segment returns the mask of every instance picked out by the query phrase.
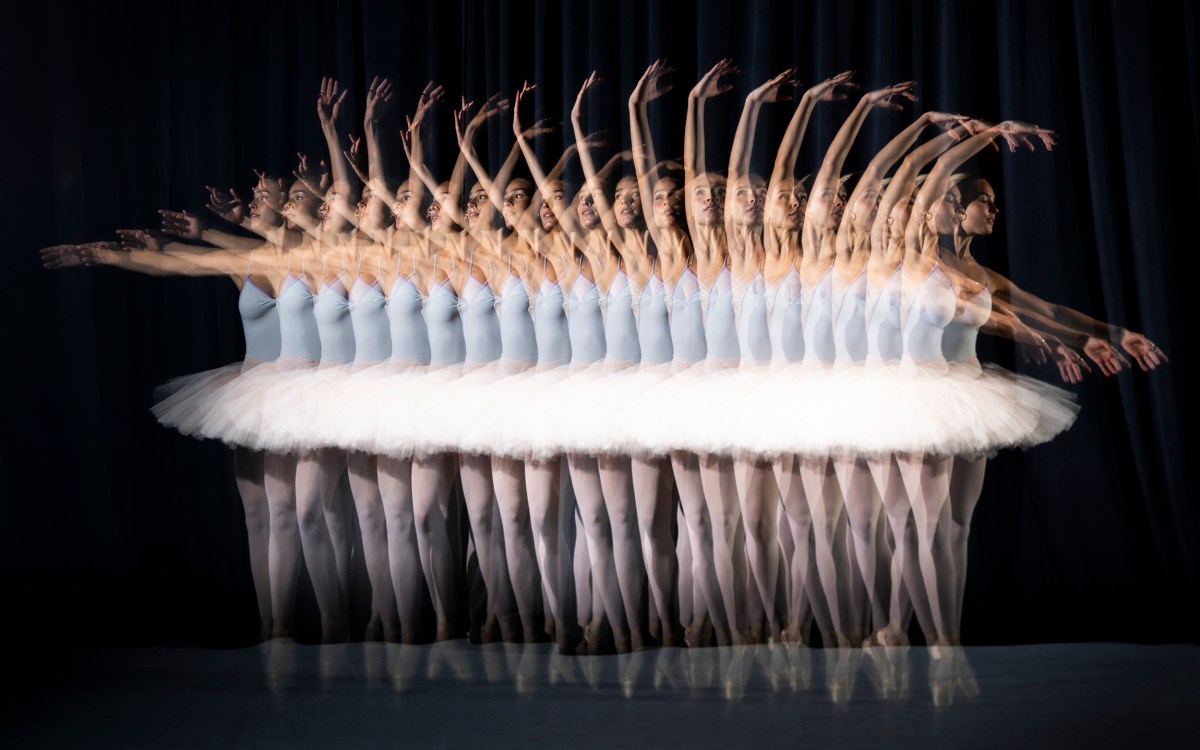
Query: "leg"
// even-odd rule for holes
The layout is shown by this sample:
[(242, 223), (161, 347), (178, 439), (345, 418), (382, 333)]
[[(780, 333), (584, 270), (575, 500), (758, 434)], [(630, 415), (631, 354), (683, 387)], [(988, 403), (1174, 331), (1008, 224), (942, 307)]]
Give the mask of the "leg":
[(548, 459), (526, 459), (525, 464), (525, 480), (534, 547), (539, 568), (541, 572), (547, 612), (554, 622), (553, 626), (561, 646), (568, 648), (578, 643), (567, 643), (577, 637), (576, 628), (571, 628), (575, 614), (566, 612), (567, 598), (564, 594), (560, 573), (559, 514), (561, 502), (560, 491), (561, 458), (555, 457)]
[(908, 644), (907, 629), (910, 616), (914, 611), (923, 632), (933, 633), (930, 608), (921, 577), (917, 551), (916, 533), (911, 506), (896, 458), (888, 457), (868, 459), (868, 465), (880, 496), (888, 522), (892, 547), (891, 581), (892, 587), (889, 609), (889, 624), (886, 632), (880, 632), (876, 639), (883, 645), (904, 645)]
[(302, 549), (323, 621), (323, 639), (334, 641), (346, 638), (346, 623), (345, 602), (336, 562), (334, 544), (331, 538), (325, 510), (326, 502), (333, 498), (341, 467), (332, 451), (313, 451), (301, 454), (297, 460), (295, 475), (296, 504)]
[[(678, 636), (679, 617), (675, 615), (676, 587), (679, 568), (677, 563), (671, 531), (671, 523), (674, 504), (671, 492), (669, 467), (664, 459), (652, 457), (634, 457), (631, 461), (632, 486), (642, 550), (648, 577), (651, 597), (658, 614), (661, 637), (665, 646), (681, 645)], [(691, 592), (690, 563), (687, 578), (689, 605)], [(681, 522), (681, 541), (685, 544), (688, 536)], [(684, 591), (680, 579), (678, 592)]]
[(845, 506), (857, 564), (863, 580), (869, 611), (864, 606), (861, 624), (866, 632), (873, 632), (872, 628), (884, 628), (889, 622), (889, 611), (891, 583), (890, 574), (891, 565), (890, 550), (876, 544), (882, 502), (865, 459), (840, 458), (833, 461)]
[[(703, 599), (703, 604), (716, 629), (719, 646), (731, 644), (730, 625), (713, 558), (713, 531), (706, 503), (698, 457), (694, 454), (676, 452), (671, 454), (671, 462), (689, 537), (689, 545), (693, 561), (692, 572)], [(700, 605), (693, 594), (693, 614), (699, 613)], [(700, 624), (697, 617), (691, 625)]]
[(387, 523), (379, 481), (379, 470), (375, 456), (357, 452), (347, 454), (347, 464), (350, 486), (359, 524), (364, 558), (372, 591), (372, 612), (381, 619), (386, 640), (397, 640), (399, 627), (395, 592), (390, 576), (388, 553)]
[(482, 455), (462, 455), (459, 459), (460, 478), (469, 522), (480, 571), (486, 590), (486, 610), (488, 623), (496, 623), (497, 595), (499, 583), (491, 555), (494, 546), (492, 538), (494, 497), (490, 457)]
[(412, 482), (414, 521), (422, 569), (432, 598), (437, 620), (437, 641), (453, 638), (452, 625), (455, 606), (454, 559), (448, 527), (449, 501), (452, 478), (452, 459), (445, 454), (434, 454), (412, 459)]
[(821, 632), (833, 634), (833, 627), (831, 617), (822, 597), (811, 597), (807, 589), (815, 572), (815, 556), (812, 543), (812, 517), (800, 472), (800, 462), (796, 456), (787, 455), (777, 459), (772, 463), (784, 513), (794, 548), (791, 558), (787, 625), (784, 635), (784, 641), (790, 643), (804, 643), (810, 614), (814, 615)]
[(743, 518), (746, 554), (749, 570), (750, 583), (755, 587), (766, 616), (770, 637), (780, 636), (780, 620), (774, 606), (780, 559), (778, 539), (779, 492), (769, 462), (750, 458), (739, 458), (734, 461), (735, 480)]
[(959, 639), (968, 558), (967, 553), (971, 519), (981, 495), (987, 458), (972, 459), (955, 457), (951, 472), (950, 501), (952, 522), (950, 540), (953, 552), (956, 581), (956, 611), (951, 626), (953, 642), (957, 644)]
[(721, 456), (709, 454), (699, 456), (699, 467), (705, 501), (713, 526), (713, 556), (716, 573), (735, 644), (745, 641), (748, 630), (745, 583), (746, 577), (745, 540), (738, 527), (741, 517), (731, 460)]
[(269, 560), (270, 546), (270, 510), (265, 484), (265, 455), (260, 451), (254, 451), (240, 447), (235, 449), (235, 476), (244, 511), (251, 571), (260, 620), (260, 640), (271, 638), (272, 628), (271, 593)]
[(949, 513), (948, 500), (952, 459), (932, 456), (907, 455), (897, 457), (906, 491), (910, 499), (917, 539), (919, 564), (926, 594), (929, 600), (933, 631), (931, 643), (935, 645), (949, 644), (951, 633), (949, 625), (956, 610), (953, 600), (956, 586), (953, 573), (953, 559), (948, 537)]
[(268, 553), (273, 629), (272, 637), (290, 637), (296, 588), (300, 573), (300, 561), (301, 547), (297, 515), (296, 472), (297, 459), (294, 455), (266, 454), (264, 461), (264, 488), (267, 496), (270, 521)]
[(615, 570), (622, 603), (625, 609), (627, 626), (629, 630), (631, 647), (636, 650), (645, 649), (648, 640), (645, 625), (647, 617), (644, 601), (646, 576), (639, 538), (637, 510), (633, 495), (631, 459), (626, 456), (605, 455), (598, 458), (599, 479), (612, 533)]
[(380, 456), (377, 460), (379, 488), (385, 515), (390, 573), (401, 626), (402, 641), (410, 644), (418, 641), (420, 636), (419, 615), (423, 593), (423, 569), (416, 535), (413, 505), (411, 460)]
[(825, 642), (841, 646), (859, 645), (851, 635), (854, 629), (849, 598), (852, 573), (846, 542), (846, 526), (844, 506), (830, 460), (826, 458), (800, 457), (800, 474), (812, 519), (817, 581), (809, 577), (808, 588), (810, 597), (821, 597), (828, 609), (833, 630)]
[(522, 460), (496, 456), (492, 460), (493, 481), (504, 534), (504, 543), (509, 575), (515, 594), (517, 608), (522, 622), (524, 642), (529, 643), (541, 640), (542, 629), (538, 620), (538, 590), (541, 584), (530, 525), (528, 502), (525, 489), (525, 466)]
[(630, 636), (628, 620), (618, 581), (613, 550), (613, 536), (600, 477), (598, 462), (595, 457), (571, 453), (568, 457), (568, 466), (575, 493), (579, 516), (591, 564), (592, 575), (605, 611), (613, 627), (618, 650), (626, 653), (630, 648)]

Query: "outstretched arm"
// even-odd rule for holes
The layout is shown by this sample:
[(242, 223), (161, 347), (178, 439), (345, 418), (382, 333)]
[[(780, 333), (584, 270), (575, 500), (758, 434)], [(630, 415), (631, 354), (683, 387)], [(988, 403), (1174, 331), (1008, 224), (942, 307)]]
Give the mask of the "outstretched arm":
[(664, 81), (664, 77), (674, 71), (661, 60), (651, 64), (644, 73), (631, 94), (628, 104), (633, 160), (639, 187), (639, 194), (647, 226), (652, 239), (659, 247), (665, 246), (666, 239), (654, 219), (654, 194), (657, 164), (647, 114), (648, 103), (662, 96), (671, 90), (672, 86)]
[(795, 69), (789, 68), (756, 88), (746, 98), (736, 131), (731, 149), (728, 171), (728, 179), (731, 183), (748, 175), (759, 114), (764, 103), (772, 103), (790, 101), (791, 97), (785, 90), (796, 86), (799, 82), (791, 79)]

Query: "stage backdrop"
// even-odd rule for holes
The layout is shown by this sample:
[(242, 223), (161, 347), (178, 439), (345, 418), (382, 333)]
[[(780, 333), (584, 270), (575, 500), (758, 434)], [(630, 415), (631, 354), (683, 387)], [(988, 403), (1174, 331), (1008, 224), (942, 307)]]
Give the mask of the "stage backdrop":
[[(588, 113), (591, 129), (608, 129), (614, 147), (628, 142), (624, 104), (641, 71), (659, 57), (675, 66), (674, 90), (653, 109), (660, 155), (681, 153), (685, 92), (714, 61), (729, 56), (742, 68), (734, 91), (711, 105), (709, 148), (726, 153), (744, 93), (788, 66), (806, 86), (849, 68), (866, 89), (915, 78), (921, 102), (905, 111), (872, 113), (847, 166), (854, 170), (923, 108), (1037, 123), (1060, 133), (1054, 152), (986, 154), (975, 165), (999, 190), (999, 230), (978, 250), (980, 258), (1036, 294), (1148, 334), (1173, 360), (1157, 372), (1090, 377), (1076, 389), (1083, 412), (1072, 430), (1049, 445), (994, 459), (974, 522), (963, 632), (967, 643), (1102, 640), (1153, 642), (1196, 639), (1200, 600), (1200, 514), (1188, 473), (1197, 430), (1192, 322), (1184, 313), (1198, 297), (1194, 268), (1200, 102), (1197, 8), (1193, 3), (897, 2), (696, 2), (682, 11), (647, 2), (361, 2), (312, 4), (214, 1), (203, 3), (30, 3), (8, 11), (0, 52), (5, 63), (3, 131), (11, 170), (4, 192), (7, 246), (3, 473), (6, 485), (0, 509), (3, 621), (9, 638), (78, 643), (247, 642), (256, 631), (241, 513), (228, 451), (159, 429), (148, 412), (153, 386), (174, 376), (238, 360), (243, 349), (233, 286), (228, 280), (157, 279), (112, 270), (44, 272), (35, 251), (50, 244), (111, 238), (113, 229), (154, 225), (158, 207), (201, 208), (206, 184), (250, 189), (253, 167), (289, 174), (297, 151), (321, 151), (314, 102), (321, 75), (334, 75), (350, 89), (351, 131), (371, 75), (391, 76), (408, 111), (428, 79), (474, 101), (536, 81), (538, 116), (565, 116), (581, 82), (595, 68), (606, 78)], [(801, 157), (801, 171), (814, 171), (852, 101), (818, 106)], [(433, 117), (433, 165), (444, 175), (454, 154), (449, 110)], [(792, 105), (767, 106), (758, 143), (777, 143)], [(1019, 366), (1006, 344), (987, 344), (987, 357), (1052, 381), (1056, 372)], [(509, 138), (489, 134), (490, 160), (507, 152)], [(764, 172), (768, 148), (754, 162)]]

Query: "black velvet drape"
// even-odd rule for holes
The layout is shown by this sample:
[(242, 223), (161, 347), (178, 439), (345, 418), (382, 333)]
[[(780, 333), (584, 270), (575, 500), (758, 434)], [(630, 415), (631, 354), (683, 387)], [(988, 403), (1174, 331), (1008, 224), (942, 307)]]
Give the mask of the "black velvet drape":
[[(410, 112), (426, 79), (475, 101), (533, 80), (539, 116), (566, 117), (580, 82), (595, 68), (607, 79), (587, 115), (591, 129), (606, 129), (614, 146), (628, 141), (624, 101), (647, 63), (664, 56), (675, 66), (674, 91), (652, 109), (660, 155), (681, 153), (685, 93), (710, 64), (728, 55), (743, 69), (734, 91), (711, 106), (710, 153), (726, 152), (745, 91), (790, 65), (806, 86), (851, 67), (865, 89), (916, 78), (921, 102), (912, 111), (872, 113), (847, 167), (858, 168), (921, 108), (1038, 123), (1061, 134), (1053, 153), (984, 154), (975, 166), (997, 186), (1002, 216), (978, 257), (1040, 296), (1148, 334), (1173, 360), (1155, 373), (1094, 374), (1077, 390), (1083, 411), (1075, 428), (1049, 445), (994, 459), (974, 522), (963, 632), (967, 643), (1196, 640), (1200, 600), (1200, 514), (1187, 472), (1197, 439), (1192, 320), (1184, 315), (1195, 288), (1194, 245), (1200, 141), (1200, 11), (1191, 3), (957, 1), (697, 2), (682, 6), (643, 2), (357, 2), (302, 5), (288, 2), (76, 3), (60, 0), (8, 10), (3, 36), (6, 248), (3, 491), (0, 507), (0, 593), (7, 636), (79, 643), (244, 642), (253, 634), (254, 607), (240, 510), (227, 449), (186, 439), (157, 427), (147, 410), (155, 383), (241, 358), (242, 344), (233, 285), (224, 280), (157, 279), (108, 270), (51, 273), (39, 270), (36, 250), (45, 245), (107, 238), (115, 228), (153, 225), (157, 207), (202, 207), (204, 185), (249, 187), (255, 167), (289, 174), (296, 152), (322, 149), (313, 103), (321, 75), (335, 75), (350, 88), (355, 120), (371, 75), (391, 75)], [(818, 107), (801, 158), (801, 170), (813, 171), (851, 102)], [(778, 104), (764, 109), (755, 168), (762, 172), (792, 109)], [(453, 159), (449, 112), (434, 119), (433, 164), (443, 175)], [(990, 357), (1017, 368), (1009, 345), (988, 343)], [(489, 134), (491, 158), (506, 153), (510, 138)], [(1020, 368), (1053, 381), (1055, 371)]]

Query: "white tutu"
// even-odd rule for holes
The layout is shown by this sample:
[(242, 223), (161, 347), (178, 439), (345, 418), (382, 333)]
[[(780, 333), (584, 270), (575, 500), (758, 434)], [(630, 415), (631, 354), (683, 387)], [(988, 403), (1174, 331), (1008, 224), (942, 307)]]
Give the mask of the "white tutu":
[(155, 390), (156, 403), (150, 409), (161, 424), (173, 428), (186, 435), (203, 438), (209, 436), (203, 433), (203, 421), (219, 401), (221, 392), (225, 386), (239, 378), (243, 372), (243, 364), (239, 363), (176, 378)]
[(292, 363), (267, 363), (245, 371), (233, 365), (171, 382), (172, 394), (153, 408), (160, 421), (190, 435), (281, 453), (330, 447), (400, 457), (447, 452), (543, 458), (565, 453), (661, 455), (674, 451), (731, 455), (873, 456), (893, 453), (982, 456), (1009, 447), (1029, 447), (1049, 440), (1072, 424), (1078, 411), (1073, 395), (1044, 382), (974, 362), (939, 366), (897, 365), (828, 367), (806, 364), (717, 368), (701, 363), (673, 372), (669, 366), (616, 369), (602, 363), (582, 368), (554, 367), (507, 374), (496, 364), (471, 369), (404, 367), (395, 363), (298, 368)]

